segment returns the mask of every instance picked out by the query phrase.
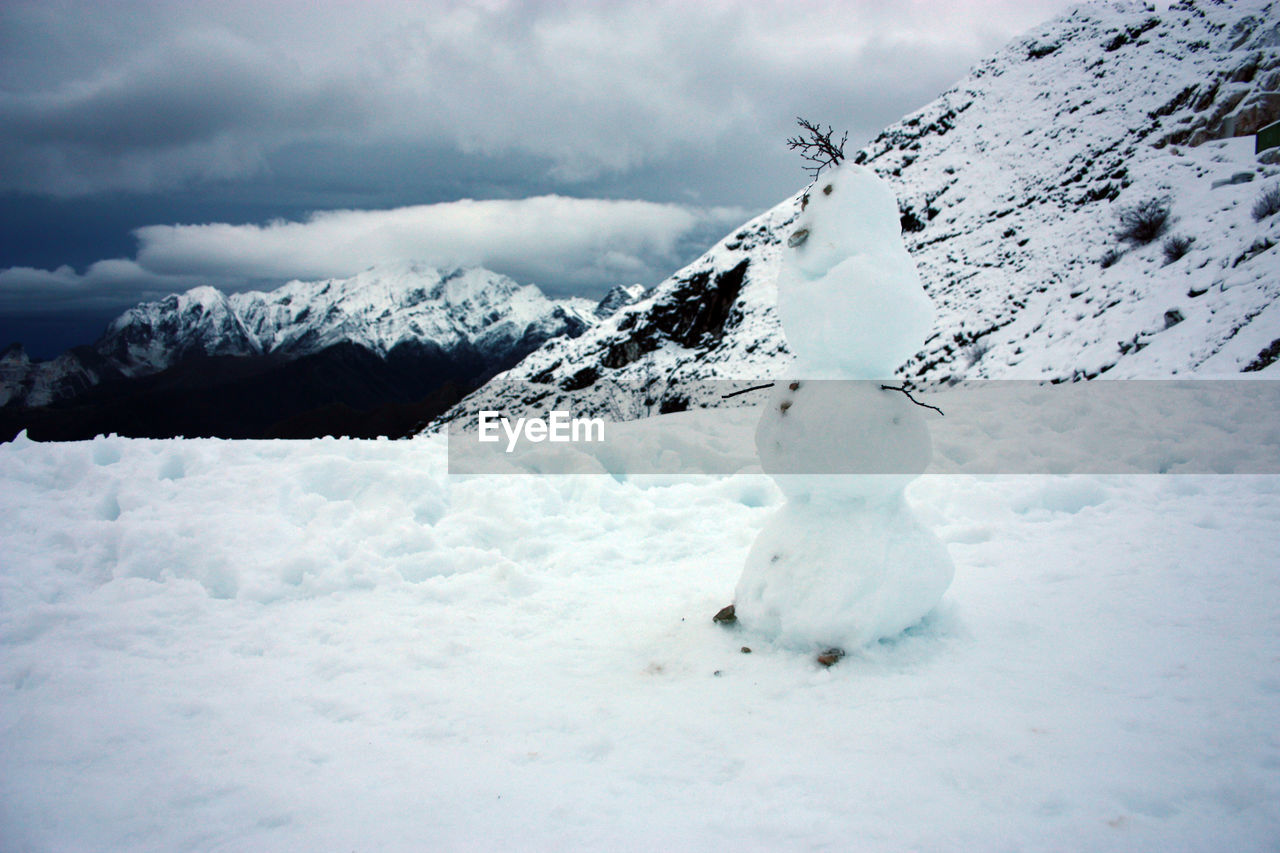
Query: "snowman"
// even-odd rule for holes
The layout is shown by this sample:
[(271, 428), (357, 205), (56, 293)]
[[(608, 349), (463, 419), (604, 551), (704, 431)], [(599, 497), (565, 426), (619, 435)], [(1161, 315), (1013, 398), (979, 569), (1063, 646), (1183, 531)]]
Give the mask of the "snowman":
[(787, 499), (784, 506), (770, 519), (753, 544), (736, 590), (733, 614), (744, 626), (784, 645), (820, 651), (819, 661), (828, 665), (849, 650), (898, 634), (917, 623), (939, 603), (955, 572), (945, 547), (916, 519), (903, 497), (904, 488), (929, 465), (932, 448), (924, 410), (898, 389), (883, 389), (880, 381), (853, 382), (832, 380), (885, 380), (924, 343), (935, 314), (901, 238), (898, 206), (892, 192), (868, 169), (844, 162), (812, 184), (784, 253), (778, 281), (778, 311), (786, 338), (797, 358), (797, 374), (807, 378), (775, 384), (755, 433), (762, 469), (775, 478)]

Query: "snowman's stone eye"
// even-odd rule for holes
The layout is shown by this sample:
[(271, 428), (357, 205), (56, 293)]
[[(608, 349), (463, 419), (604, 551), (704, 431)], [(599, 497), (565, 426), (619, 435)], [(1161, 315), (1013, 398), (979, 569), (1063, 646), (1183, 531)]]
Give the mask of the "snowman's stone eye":
[(823, 189), (823, 195), (830, 195), (833, 190), (833, 185), (826, 185)]
[(788, 247), (793, 248), (800, 246), (806, 241), (809, 235), (809, 230), (802, 228), (791, 234), (788, 240)]

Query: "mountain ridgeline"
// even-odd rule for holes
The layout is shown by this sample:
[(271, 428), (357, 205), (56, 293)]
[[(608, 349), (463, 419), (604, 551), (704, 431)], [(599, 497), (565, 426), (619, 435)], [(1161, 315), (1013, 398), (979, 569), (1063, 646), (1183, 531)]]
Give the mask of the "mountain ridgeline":
[(225, 294), (207, 286), (132, 308), (113, 321), (95, 345), (77, 348), (49, 362), (33, 362), (15, 345), (0, 356), (0, 387), (5, 397), (0, 419), (7, 438), (25, 427), (33, 438), (67, 440), (113, 432), (134, 437), (213, 436), (226, 438), (403, 435), (451, 405), (499, 371), (510, 367), (551, 337), (573, 337), (639, 294), (634, 289), (616, 288), (599, 306), (586, 300), (550, 301), (536, 288), (480, 268), (443, 272), (419, 264), (375, 268), (345, 281), (295, 282), (273, 291)]

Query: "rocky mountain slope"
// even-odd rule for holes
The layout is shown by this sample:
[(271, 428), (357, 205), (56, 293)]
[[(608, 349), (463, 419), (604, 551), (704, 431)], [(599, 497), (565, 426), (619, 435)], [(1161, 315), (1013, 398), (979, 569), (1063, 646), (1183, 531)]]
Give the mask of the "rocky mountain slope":
[[(1280, 116), (1280, 10), (1275, 2), (1190, 0), (1160, 11), (1141, 3), (1084, 5), (1030, 32), (977, 66), (952, 90), (890, 127), (850, 158), (875, 170), (899, 196), (904, 237), (939, 313), (926, 347), (900, 370), (905, 377), (930, 381), (953, 376), (1058, 380), (1238, 374), (1271, 367), (1279, 346), (1280, 216), (1260, 213), (1261, 198), (1280, 183), (1275, 151), (1255, 157), (1253, 131)], [(616, 386), (643, 387), (627, 414), (684, 408), (699, 379), (783, 376), (791, 361), (774, 312), (774, 278), (781, 244), (798, 209), (800, 192), (737, 230), (647, 295), (574, 340), (552, 339), (481, 392), (489, 407), (549, 406), (561, 394), (575, 392), (575, 407), (617, 412)], [(1143, 204), (1168, 214), (1152, 240), (1125, 239), (1121, 218)], [(599, 404), (585, 402), (583, 389), (597, 387)]]

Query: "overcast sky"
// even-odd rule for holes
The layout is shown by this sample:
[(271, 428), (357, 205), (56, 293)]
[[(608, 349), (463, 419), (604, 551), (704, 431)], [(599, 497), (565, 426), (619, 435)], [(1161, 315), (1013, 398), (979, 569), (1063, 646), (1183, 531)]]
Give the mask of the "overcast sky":
[(598, 295), (614, 283), (654, 284), (741, 222), (803, 186), (803, 163), (783, 145), (797, 114), (848, 129), (852, 148), (953, 85), (979, 58), (1070, 5), (1062, 0), (647, 2), (315, 2), (3, 0), (0, 4), (0, 345), (19, 338), (41, 356), (96, 337), (107, 317), (139, 301), (207, 282), (228, 290), (272, 287), (288, 279), (348, 276), (381, 261), (408, 258), (443, 265), (484, 265), (555, 294)]

